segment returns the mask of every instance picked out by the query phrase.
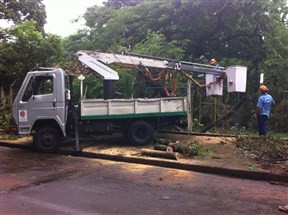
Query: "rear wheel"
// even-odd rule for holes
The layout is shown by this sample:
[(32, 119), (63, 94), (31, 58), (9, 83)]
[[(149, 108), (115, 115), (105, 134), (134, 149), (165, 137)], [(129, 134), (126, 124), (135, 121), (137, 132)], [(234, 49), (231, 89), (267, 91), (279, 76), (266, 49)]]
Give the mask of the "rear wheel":
[(56, 151), (58, 147), (59, 143), (60, 136), (58, 131), (55, 129), (51, 127), (46, 127), (39, 129), (34, 136), (33, 141), (38, 151), (39, 150), (41, 152), (48, 153), (52, 153)]
[(153, 136), (153, 131), (154, 133), (152, 126), (148, 123), (144, 121), (134, 121), (129, 127), (127, 131), (127, 136), (129, 141), (132, 145), (139, 146), (145, 145), (149, 143)]

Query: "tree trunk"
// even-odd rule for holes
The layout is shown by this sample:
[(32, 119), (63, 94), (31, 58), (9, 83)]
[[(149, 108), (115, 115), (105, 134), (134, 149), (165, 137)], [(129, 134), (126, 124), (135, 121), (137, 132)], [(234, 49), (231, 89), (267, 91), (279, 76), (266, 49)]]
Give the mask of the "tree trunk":
[(146, 149), (144, 149), (141, 151), (141, 155), (146, 156), (162, 158), (177, 160), (181, 159), (180, 158), (180, 154), (176, 152), (168, 152), (152, 150)]
[(166, 145), (156, 144), (154, 147), (155, 150), (157, 150), (169, 152), (173, 152), (173, 149), (170, 147)]
[(13, 81), (13, 82), (14, 83), (10, 84), (9, 89), (9, 94), (8, 101), (11, 106), (13, 102), (13, 88), (16, 82), (17, 81)]
[(1, 83), (0, 88), (0, 101), (3, 106), (5, 103), (5, 98), (4, 87)]

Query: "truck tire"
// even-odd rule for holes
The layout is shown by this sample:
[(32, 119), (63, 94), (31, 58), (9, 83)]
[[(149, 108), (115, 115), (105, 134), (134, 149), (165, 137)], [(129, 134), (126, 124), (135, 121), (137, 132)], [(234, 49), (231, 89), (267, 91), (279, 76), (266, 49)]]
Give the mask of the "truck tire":
[(34, 136), (33, 141), (33, 142), (37, 149), (38, 150), (41, 152), (47, 153), (51, 153), (55, 152), (58, 148), (60, 137), (59, 132), (55, 129), (51, 127), (44, 127), (40, 129), (39, 129)]
[(135, 146), (142, 146), (148, 144), (152, 138), (154, 132), (152, 126), (148, 123), (144, 121), (135, 121), (128, 128), (126, 136), (127, 136), (130, 143)]

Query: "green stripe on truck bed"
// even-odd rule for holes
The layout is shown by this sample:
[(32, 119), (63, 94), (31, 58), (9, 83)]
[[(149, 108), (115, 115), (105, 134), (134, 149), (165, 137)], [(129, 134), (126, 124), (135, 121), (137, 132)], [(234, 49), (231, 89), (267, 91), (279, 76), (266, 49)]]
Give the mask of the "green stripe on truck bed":
[(174, 116), (184, 116), (188, 114), (185, 112), (164, 112), (162, 113), (156, 113), (138, 114), (130, 114), (112, 115), (97, 115), (85, 116), (81, 116), (81, 120), (87, 120), (104, 119), (116, 119), (133, 118), (138, 118), (153, 117), (157, 117)]

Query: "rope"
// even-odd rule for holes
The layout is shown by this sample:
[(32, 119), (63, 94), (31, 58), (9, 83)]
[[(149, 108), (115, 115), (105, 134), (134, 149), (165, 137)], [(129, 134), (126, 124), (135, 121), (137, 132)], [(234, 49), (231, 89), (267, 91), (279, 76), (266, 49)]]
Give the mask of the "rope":
[(222, 79), (223, 78), (217, 78), (215, 82), (211, 82), (207, 84), (202, 84), (197, 81), (187, 74), (184, 70), (180, 70), (180, 73), (190, 80), (192, 81), (192, 83), (201, 88), (208, 87), (210, 87), (214, 84), (220, 84)]
[(167, 90), (168, 81), (170, 76), (170, 72), (168, 69), (167, 72), (165, 76), (164, 90), (167, 96), (170, 97), (176, 96), (177, 84), (177, 72), (178, 74), (177, 70), (174, 71), (173, 80), (173, 91), (171, 92), (169, 92), (168, 88)]
[(159, 81), (160, 81), (160, 80), (165, 73), (167, 69), (161, 69), (163, 70), (159, 73), (157, 77), (153, 77), (149, 71), (149, 70), (146, 66), (145, 69), (146, 73), (145, 76), (147, 77), (152, 81), (154, 82)]

